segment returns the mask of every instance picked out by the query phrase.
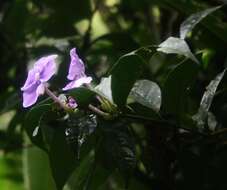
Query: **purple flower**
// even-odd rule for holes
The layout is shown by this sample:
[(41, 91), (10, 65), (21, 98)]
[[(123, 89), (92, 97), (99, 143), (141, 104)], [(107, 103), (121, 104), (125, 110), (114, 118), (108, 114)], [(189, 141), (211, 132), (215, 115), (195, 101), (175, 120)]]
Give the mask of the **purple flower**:
[(68, 105), (69, 107), (74, 109), (78, 106), (75, 99), (73, 97), (69, 96), (68, 101)]
[(44, 82), (45, 83), (46, 82), (55, 74), (56, 70), (55, 57), (56, 59), (57, 55), (52, 55), (44, 57), (43, 57), (39, 59), (39, 60), (35, 62), (34, 67), (30, 70), (29, 70), (27, 78), (24, 85), (21, 89), (23, 92), (23, 107), (28, 107), (37, 102), (38, 96), (44, 94), (45, 90)]
[(80, 59), (76, 52), (76, 48), (74, 48), (70, 50), (71, 61), (68, 74), (67, 77), (71, 82), (68, 83), (63, 89), (63, 90), (67, 90), (79, 87), (84, 84), (89, 84), (92, 80), (92, 78), (91, 77), (87, 77), (85, 73), (85, 69), (83, 61)]

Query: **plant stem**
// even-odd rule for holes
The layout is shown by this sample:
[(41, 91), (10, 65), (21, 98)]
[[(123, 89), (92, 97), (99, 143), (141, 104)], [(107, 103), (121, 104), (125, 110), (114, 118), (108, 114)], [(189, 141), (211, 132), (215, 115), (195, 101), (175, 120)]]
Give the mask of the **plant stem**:
[(188, 131), (190, 132), (199, 134), (203, 136), (207, 136), (207, 134), (205, 133), (203, 133), (195, 129), (186, 127), (184, 126), (179, 126), (173, 123), (169, 122), (165, 120), (158, 120), (152, 119), (148, 117), (141, 116), (130, 114), (122, 114), (121, 117), (134, 119), (136, 120), (140, 120), (152, 122), (155, 125), (162, 126), (164, 125), (166, 127), (171, 127), (186, 130), (184, 131)]
[(59, 99), (53, 92), (49, 90), (47, 86), (45, 86), (45, 91), (50, 98), (52, 98), (54, 102), (58, 103), (60, 107), (67, 111), (71, 110), (70, 109), (69, 107), (59, 100)]
[(89, 103), (88, 107), (90, 110), (99, 115), (104, 117), (105, 118), (111, 118), (111, 115), (108, 113), (104, 112), (96, 107), (90, 104)]

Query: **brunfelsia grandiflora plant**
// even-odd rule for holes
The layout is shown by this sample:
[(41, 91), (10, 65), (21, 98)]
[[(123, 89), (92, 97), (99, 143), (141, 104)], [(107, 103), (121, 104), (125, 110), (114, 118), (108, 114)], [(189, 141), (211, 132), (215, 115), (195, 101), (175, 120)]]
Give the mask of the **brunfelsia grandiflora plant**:
[[(78, 55), (74, 47), (70, 52), (71, 61), (66, 81), (70, 80), (64, 87), (60, 87), (58, 92), (50, 90), (52, 77), (56, 74), (56, 63), (57, 55), (50, 55), (39, 59), (28, 73), (27, 80), (21, 89), (23, 93), (23, 107), (32, 107), (28, 112), (25, 122), (25, 129), (32, 142), (48, 154), (52, 173), (57, 189), (62, 189), (65, 184), (69, 185), (75, 182), (78, 189), (98, 189), (102, 182), (98, 178), (101, 174), (103, 181), (113, 174), (119, 174), (124, 181), (125, 188), (129, 187), (135, 178), (134, 171), (138, 179), (145, 178), (145, 184), (154, 176), (168, 188), (183, 175), (180, 171), (178, 176), (168, 176), (173, 167), (176, 174), (181, 165), (176, 161), (178, 153), (182, 151), (184, 146), (192, 146), (193, 155), (197, 156), (199, 150), (194, 148), (193, 144), (210, 137), (214, 139), (219, 138), (219, 131), (221, 127), (210, 109), (218, 87), (225, 75), (225, 69), (216, 76), (209, 84), (201, 100), (199, 108), (194, 109), (195, 105), (191, 104), (190, 94), (195, 84), (201, 65), (201, 57), (205, 56), (203, 52), (192, 53), (185, 38), (191, 33), (193, 28), (206, 16), (221, 8), (219, 6), (194, 14), (180, 25), (179, 37), (170, 37), (160, 44), (142, 47), (120, 57), (110, 70), (107, 76), (102, 79), (100, 83), (92, 82), (92, 77), (85, 75), (85, 65)], [(159, 53), (174, 54), (178, 56), (170, 56), (170, 61), (179, 63), (171, 69), (162, 86), (158, 80), (153, 81), (147, 73), (149, 69), (148, 62)], [(158, 162), (159, 156), (163, 158), (168, 151), (175, 154)], [(37, 102), (38, 97), (45, 94), (50, 97)], [(157, 149), (145, 146), (150, 143), (156, 145)], [(164, 172), (162, 167), (164, 164), (169, 165)], [(163, 183), (162, 174), (166, 177)], [(144, 140), (146, 135), (148, 140)]]

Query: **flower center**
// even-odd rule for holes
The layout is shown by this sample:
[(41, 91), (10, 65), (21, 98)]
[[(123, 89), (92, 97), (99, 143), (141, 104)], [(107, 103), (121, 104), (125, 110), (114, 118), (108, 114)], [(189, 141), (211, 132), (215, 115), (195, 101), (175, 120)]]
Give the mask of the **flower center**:
[(40, 73), (36, 72), (38, 73), (35, 73), (35, 79), (36, 81), (40, 80)]

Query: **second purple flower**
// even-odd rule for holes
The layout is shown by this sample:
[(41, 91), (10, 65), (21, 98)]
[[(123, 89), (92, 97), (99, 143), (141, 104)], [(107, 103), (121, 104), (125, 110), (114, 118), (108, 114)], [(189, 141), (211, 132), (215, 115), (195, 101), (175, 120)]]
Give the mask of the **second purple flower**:
[(70, 81), (63, 89), (63, 90), (67, 90), (79, 87), (84, 84), (89, 84), (92, 80), (92, 78), (91, 77), (87, 77), (85, 73), (85, 67), (83, 62), (79, 57), (77, 54), (76, 49), (77, 48), (74, 48), (70, 50), (71, 61), (67, 77)]

